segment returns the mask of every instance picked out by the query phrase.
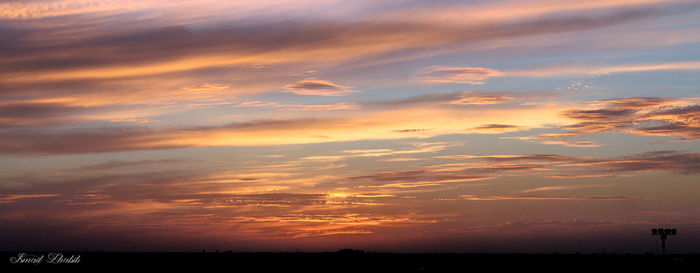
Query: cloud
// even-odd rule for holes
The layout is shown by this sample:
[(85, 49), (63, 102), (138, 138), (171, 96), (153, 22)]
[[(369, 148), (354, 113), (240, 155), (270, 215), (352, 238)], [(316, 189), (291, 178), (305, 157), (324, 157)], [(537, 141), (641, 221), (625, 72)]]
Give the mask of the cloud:
[(700, 70), (700, 62), (694, 61), (686, 61), (684, 62), (650, 63), (640, 64), (634, 64), (619, 66), (614, 65), (602, 66), (568, 65), (559, 65), (547, 67), (535, 68), (529, 68), (517, 70), (505, 70), (501, 71), (482, 67), (434, 67), (425, 69), (418, 73), (418, 78), (430, 82), (457, 83), (462, 83), (474, 85), (479, 85), (484, 84), (492, 78), (503, 77), (535, 77), (539, 78), (554, 77), (593, 76), (617, 73), (627, 73), (651, 71), (682, 70)]
[(46, 102), (42, 103), (36, 102), (21, 102), (13, 103), (0, 103), (0, 128), (15, 127), (31, 127), (36, 126), (59, 125), (75, 123), (81, 120), (80, 115), (85, 114), (92, 109), (80, 106), (76, 106), (63, 103)]
[(626, 174), (610, 174), (590, 173), (573, 173), (569, 174), (564, 174), (550, 175), (546, 177), (553, 178), (563, 179), (584, 178), (591, 178), (612, 177), (621, 177), (630, 176)]
[(358, 176), (347, 178), (350, 180), (368, 180), (386, 182), (407, 182), (424, 181), (433, 184), (438, 184), (444, 181), (452, 181), (456, 180), (463, 181), (472, 181), (475, 179), (483, 179), (483, 176), (469, 173), (449, 172), (437, 171), (439, 170), (424, 169), (426, 170), (414, 170), (394, 171), (382, 172), (369, 175)]
[[(410, 154), (433, 153), (441, 151), (449, 147), (458, 145), (454, 143), (444, 142), (421, 142), (417, 143), (412, 143), (413, 149), (404, 150), (386, 149), (372, 149), (350, 150), (345, 150), (341, 151), (341, 154), (331, 155), (318, 155), (303, 157), (300, 160), (317, 161), (334, 161), (343, 160), (351, 158), (372, 157), (384, 157), (406, 155)], [(403, 161), (407, 161), (422, 160), (420, 159), (401, 157), (393, 157), (389, 158), (383, 158), (378, 160), (383, 161), (392, 162)]]
[(678, 123), (676, 124), (671, 124), (659, 126), (654, 126), (636, 129), (632, 131), (637, 134), (644, 135), (671, 136), (680, 136), (684, 140), (696, 140), (700, 139), (700, 127), (683, 123)]
[[(8, 131), (0, 137), (0, 151), (9, 153), (32, 154), (72, 154), (136, 150), (170, 149), (175, 148), (205, 146), (236, 145), (252, 146), (270, 144), (274, 142), (287, 144), (313, 142), (327, 142), (333, 139), (307, 132), (295, 140), (288, 138), (287, 134), (292, 131), (300, 132), (339, 123), (343, 120), (327, 119), (295, 119), (293, 120), (259, 120), (230, 124), (222, 126), (205, 126), (168, 129), (130, 126), (131, 127), (112, 127), (89, 129), (55, 130), (19, 129)], [(281, 135), (271, 134), (273, 132), (288, 132)]]
[(561, 114), (568, 118), (579, 120), (590, 121), (594, 121), (605, 120), (607, 121), (612, 120), (625, 119), (635, 112), (633, 109), (598, 109), (594, 110), (570, 110)]
[(668, 106), (653, 110), (641, 116), (639, 123), (646, 123), (651, 125), (645, 126), (639, 126), (632, 129), (633, 133), (645, 135), (665, 135), (678, 136), (685, 140), (700, 140), (700, 105), (696, 105), (678, 106)]
[(473, 159), (489, 161), (500, 162), (511, 162), (530, 161), (534, 161), (538, 162), (542, 161), (559, 162), (569, 162), (578, 159), (577, 157), (563, 156), (559, 155), (545, 154), (533, 154), (531, 155), (485, 155), (481, 156), (469, 155), (454, 155), (438, 156), (435, 158), (456, 159)]
[(41, 131), (33, 129), (9, 131), (0, 138), (0, 151), (7, 153), (31, 153), (48, 154), (77, 153), (136, 150), (143, 149), (184, 147), (186, 145), (168, 144), (156, 144), (152, 142), (165, 137), (154, 134), (155, 130), (141, 127), (127, 127), (125, 128), (102, 128), (98, 130), (74, 130), (69, 132), (61, 131)]
[(449, 102), (449, 104), (466, 105), (482, 105), (501, 104), (512, 100), (515, 98), (511, 97), (498, 95), (480, 95), (470, 96), (467, 94), (463, 94), (463, 96), (457, 100)]
[(309, 78), (304, 80), (303, 80), (292, 83), (285, 86), (286, 92), (291, 92), (298, 95), (305, 95), (328, 96), (344, 96), (354, 92), (360, 92), (356, 90), (353, 90), (349, 87), (339, 85), (328, 81), (320, 80), (313, 78)]
[[(185, 95), (180, 93), (173, 94), (173, 85), (190, 86), (192, 82), (217, 82), (224, 78), (230, 87), (221, 91), (221, 96), (267, 92), (283, 85), (294, 64), (308, 64), (319, 67), (340, 68), (350, 63), (368, 65), (387, 62), (396, 58), (405, 59), (420, 58), (437, 49), (464, 48), (464, 44), (507, 38), (528, 37), (534, 35), (582, 30), (618, 24), (668, 14), (654, 7), (637, 7), (609, 12), (551, 18), (504, 19), (496, 22), (475, 24), (420, 22), (405, 22), (383, 19), (350, 22), (329, 20), (325, 18), (317, 20), (284, 18), (277, 20), (253, 20), (245, 24), (217, 24), (208, 20), (218, 17), (203, 17), (194, 21), (198, 27), (191, 27), (186, 24), (168, 24), (166, 19), (144, 22), (140, 13), (133, 14), (117, 10), (117, 17), (92, 16), (73, 16), (15, 22), (7, 24), (7, 37), (0, 52), (0, 88), (4, 90), (3, 95), (28, 95), (45, 97), (92, 97), (108, 101), (118, 99), (124, 103), (151, 102), (160, 97)], [(289, 84), (290, 92), (341, 95), (353, 90), (332, 82), (308, 79)], [(478, 82), (486, 74), (477, 71), (462, 71), (466, 81)], [(276, 69), (252, 69), (253, 65), (266, 67), (274, 64)], [(256, 18), (255, 14), (246, 17), (243, 9), (236, 12), (244, 18)], [(178, 14), (192, 14), (189, 9), (182, 9)], [(446, 74), (460, 75), (458, 70)], [(259, 13), (265, 9), (254, 9)]]
[[(477, 4), (463, 5), (459, 3), (447, 2), (443, 5), (418, 6), (410, 8), (404, 11), (392, 13), (392, 18), (399, 20), (422, 20), (434, 22), (457, 22), (464, 23), (501, 21), (505, 19), (519, 19), (524, 20), (535, 17), (551, 17), (563, 13), (576, 14), (577, 12), (582, 13), (589, 13), (598, 10), (615, 10), (646, 7), (657, 7), (672, 1), (664, 0), (644, 0), (638, 1), (634, 0), (608, 1), (595, 0), (578, 3), (562, 3), (558, 1), (544, 0), (512, 1), (498, 3), (487, 2), (482, 4)], [(464, 13), (469, 13), (470, 17), (464, 17)]]
[(380, 161), (389, 162), (400, 162), (413, 161), (417, 161), (426, 160), (425, 158), (409, 157), (392, 157), (394, 158), (390, 158), (380, 159)]
[[(7, 153), (42, 154), (86, 153), (134, 150), (145, 150), (208, 146), (250, 146), (347, 141), (366, 139), (397, 139), (418, 136), (425, 137), (454, 133), (499, 133), (541, 127), (545, 124), (564, 124), (558, 126), (559, 132), (530, 136), (508, 137), (548, 144), (564, 145), (576, 147), (596, 147), (602, 144), (571, 138), (594, 134), (612, 132), (680, 136), (684, 140), (697, 139), (698, 108), (693, 98), (660, 99), (656, 98), (629, 98), (589, 102), (582, 105), (592, 105), (595, 109), (571, 109), (567, 106), (557, 105), (517, 105), (501, 108), (444, 107), (443, 101), (450, 101), (453, 95), (440, 98), (427, 98), (428, 104), (420, 104), (416, 101), (400, 105), (404, 107), (385, 110), (372, 110), (372, 105), (368, 111), (341, 116), (330, 116), (320, 119), (277, 119), (255, 120), (218, 126), (166, 127), (125, 126), (117, 127), (63, 129), (15, 128), (4, 132), (0, 137), (0, 151)], [(318, 108), (312, 107), (316, 111), (324, 110), (354, 108), (350, 105), (339, 103)], [(286, 105), (273, 103), (271, 107), (287, 107), (308, 111), (307, 105)], [(262, 105), (256, 101), (242, 104), (252, 107)], [(507, 119), (509, 123), (500, 123)], [(422, 128), (417, 130), (404, 128)]]
[(307, 206), (319, 204), (325, 204), (326, 200), (326, 194), (309, 194), (271, 193), (269, 194), (230, 195), (225, 195), (218, 197), (216, 195), (199, 199), (204, 202), (203, 206), (211, 208), (234, 207), (249, 206), (273, 207), (282, 206)]
[[(615, 177), (629, 175), (635, 172), (673, 172), (684, 175), (692, 175), (700, 172), (699, 153), (685, 153), (674, 151), (656, 151), (647, 153), (608, 158), (597, 158), (541, 154), (525, 155), (487, 155), (483, 156), (467, 155), (449, 155), (435, 157), (442, 159), (458, 160), (458, 163), (451, 163), (429, 166), (434, 169), (445, 168), (449, 167), (453, 170), (475, 172), (488, 173), (488, 170), (501, 171), (523, 169), (536, 170), (551, 172), (546, 176), (556, 178)], [(537, 162), (533, 164), (528, 162)]]
[(150, 160), (128, 161), (112, 161), (98, 164), (90, 165), (70, 170), (72, 172), (100, 172), (109, 171), (117, 169), (128, 168), (132, 168), (147, 165), (157, 165), (173, 163), (180, 163), (188, 161), (177, 159), (166, 159), (162, 160)]
[(123, 123), (121, 122), (132, 123), (140, 123), (138, 124), (150, 123), (154, 121), (148, 119), (142, 118), (124, 118), (122, 119), (113, 119), (108, 121), (111, 122), (116, 122)]
[(378, 149), (362, 150), (342, 150), (343, 153), (349, 154), (353, 157), (370, 157), (385, 156), (398, 155), (409, 154), (428, 153), (432, 153), (440, 151), (452, 146), (456, 146), (458, 144), (446, 142), (420, 142), (418, 143), (413, 143), (412, 146), (416, 149), (406, 150)]
[(429, 129), (403, 129), (399, 130), (393, 130), (394, 132), (407, 133), (413, 133), (420, 132), (428, 130)]
[(601, 145), (588, 141), (575, 141), (567, 139), (587, 135), (614, 132), (623, 132), (641, 135), (675, 136), (683, 140), (700, 140), (700, 108), (697, 104), (697, 98), (680, 98), (634, 97), (596, 101), (592, 103), (600, 108), (588, 110), (582, 109), (572, 109), (561, 112), (560, 116), (578, 122), (557, 127), (567, 131), (556, 133), (544, 134), (526, 137), (508, 137), (519, 139), (537, 141), (543, 144), (557, 144), (578, 147), (597, 147)]
[(520, 193), (542, 192), (545, 191), (555, 191), (570, 190), (588, 188), (590, 188), (607, 187), (611, 185), (589, 184), (585, 184), (584, 185), (580, 185), (558, 186), (550, 186), (534, 188), (520, 191)]
[(332, 213), (296, 213), (284, 214), (279, 216), (263, 217), (238, 217), (234, 218), (234, 222), (244, 224), (250, 224), (257, 227), (246, 235), (258, 238), (297, 238), (351, 234), (372, 234), (374, 229), (371, 227), (387, 227), (405, 225), (420, 223), (434, 223), (434, 220), (430, 220), (416, 219), (416, 217), (409, 217), (402, 215), (390, 216), (362, 213), (350, 213), (334, 212)]
[[(248, 240), (255, 238), (297, 238), (313, 236), (327, 236), (347, 234), (369, 234), (375, 230), (370, 227), (393, 227), (412, 224), (435, 222), (430, 217), (398, 214), (392, 212), (384, 213), (380, 206), (387, 205), (373, 200), (386, 201), (397, 196), (380, 192), (348, 192), (308, 187), (313, 178), (308, 176), (307, 170), (319, 171), (316, 164), (291, 174), (277, 173), (256, 173), (257, 179), (248, 179), (252, 173), (261, 172), (242, 167), (222, 173), (199, 169), (190, 171), (174, 166), (167, 161), (163, 161), (162, 165), (170, 165), (171, 171), (128, 174), (110, 174), (50, 175), (43, 177), (35, 175), (8, 178), (16, 185), (3, 184), (3, 188), (13, 190), (21, 189), (24, 193), (9, 194), (7, 199), (43, 198), (26, 193), (36, 189), (57, 190), (56, 197), (45, 201), (21, 202), (0, 206), (2, 220), (14, 219), (41, 225), (50, 222), (60, 221), (78, 225), (74, 231), (78, 233), (99, 229), (101, 234), (106, 228), (135, 229), (147, 233), (167, 226), (169, 231), (181, 232), (199, 230), (218, 233), (224, 230), (232, 231)], [(87, 169), (108, 169), (131, 168), (139, 161), (127, 162), (108, 162), (85, 167)], [(150, 170), (159, 163), (147, 159), (146, 168)], [(375, 208), (370, 214), (362, 209), (370, 206)], [(352, 232), (362, 230), (367, 232)]]
[[(590, 141), (582, 141), (560, 140), (545, 140), (540, 142), (541, 144), (552, 145), (560, 145), (568, 147), (600, 147), (604, 145), (602, 145), (598, 143)], [(522, 139), (530, 139), (528, 138), (519, 138)]]
[(593, 102), (597, 104), (608, 105), (614, 109), (625, 110), (639, 109), (657, 106), (668, 102), (670, 100), (668, 98), (658, 97), (630, 97), (626, 98), (607, 99), (595, 101)]
[(459, 91), (444, 93), (437, 93), (422, 95), (400, 100), (367, 102), (362, 104), (368, 108), (377, 107), (403, 107), (425, 105), (453, 105), (456, 107), (487, 107), (491, 106), (495, 107), (510, 102), (520, 102), (539, 98), (557, 96), (552, 94), (518, 94), (514, 92), (501, 92), (472, 90)]
[[(471, 163), (464, 166), (432, 166), (427, 166), (422, 169), (417, 169), (394, 171), (380, 172), (368, 175), (349, 177), (345, 179), (353, 185), (362, 182), (364, 183), (358, 187), (367, 188), (407, 188), (440, 186), (449, 183), (458, 183), (478, 181), (495, 178), (504, 175), (519, 173), (525, 171), (535, 171), (542, 170), (543, 165), (533, 164), (504, 164), (483, 166), (483, 165)], [(368, 184), (368, 180), (376, 183)]]
[(56, 197), (61, 195), (59, 194), (9, 194), (11, 195), (0, 196), (0, 204), (4, 204), (16, 202), (16, 200), (32, 198), (41, 198)]
[(6, 3), (0, 3), (1, 10), (0, 14), (0, 18), (5, 19), (28, 19), (76, 15), (80, 14), (101, 13), (101, 12), (108, 13), (114, 12), (127, 7), (131, 9), (142, 9), (146, 7), (143, 3), (139, 4), (139, 1), (110, 1), (78, 0), (62, 0), (58, 1), (3, 1)]
[(221, 83), (203, 83), (195, 85), (184, 87), (186, 90), (194, 92), (206, 92), (217, 91), (227, 89), (231, 87), (231, 84)]
[(598, 195), (586, 196), (526, 196), (484, 196), (464, 195), (459, 196), (464, 200), (475, 201), (489, 201), (512, 200), (629, 200), (638, 199), (638, 197), (626, 196), (602, 196)]
[(419, 77), (427, 81), (438, 82), (462, 83), (476, 85), (484, 84), (491, 78), (500, 76), (503, 74), (497, 70), (481, 67), (433, 67), (425, 70), (419, 73)]
[(608, 172), (624, 172), (667, 171), (671, 171), (686, 175), (691, 175), (700, 174), (700, 154), (696, 153), (681, 153), (673, 151), (658, 151), (656, 152), (651, 152), (638, 155), (628, 156), (606, 160), (599, 160), (585, 161), (584, 164), (596, 165), (604, 168)]
[(623, 156), (618, 158), (591, 160), (581, 160), (580, 166), (598, 167), (600, 172), (618, 172), (622, 173), (633, 172), (654, 172), (663, 171), (674, 172), (685, 175), (691, 175), (700, 173), (700, 154), (696, 153), (682, 153), (674, 151), (656, 151), (637, 155)]
[(651, 71), (682, 70), (696, 70), (700, 69), (700, 62), (694, 61), (687, 61), (683, 62), (650, 63), (621, 65), (595, 66), (575, 65), (560, 65), (548, 67), (536, 68), (530, 68), (519, 70), (515, 70), (503, 71), (503, 76), (518, 77), (561, 77), (584, 76), (590, 76), (605, 75), (617, 73), (627, 73)]
[(281, 103), (275, 102), (253, 101), (245, 101), (247, 102), (242, 102), (234, 106), (241, 107), (257, 107), (276, 108), (286, 110), (314, 111), (322, 111), (345, 110), (354, 110), (362, 108), (359, 104), (353, 103), (349, 103), (343, 102), (331, 104), (301, 104)]
[[(566, 107), (555, 105), (515, 105), (511, 107), (481, 106), (446, 106), (443, 102), (451, 100), (452, 96), (446, 96), (437, 102), (423, 104), (416, 101), (408, 103), (390, 104), (395, 106), (388, 109), (369, 104), (360, 104), (365, 111), (349, 111), (317, 118), (304, 118), (304, 116), (285, 116), (281, 118), (258, 119), (221, 125), (183, 126), (155, 126), (145, 123), (140, 126), (92, 126), (65, 128), (29, 128), (9, 130), (0, 135), (0, 151), (8, 153), (43, 154), (86, 153), (137, 150), (168, 149), (186, 147), (217, 146), (250, 146), (332, 142), (371, 139), (398, 139), (418, 136), (422, 138), (445, 134), (470, 132), (468, 129), (485, 124), (498, 124), (505, 119), (523, 128), (539, 127), (543, 123), (552, 123), (562, 119), (555, 114)], [(355, 108), (353, 104), (339, 103), (320, 106), (251, 101), (242, 103), (243, 106), (256, 107), (285, 107), (307, 111), (337, 110)], [(406, 132), (405, 128), (421, 128), (426, 130)], [(111, 115), (105, 120), (116, 120)], [(232, 105), (241, 107), (241, 103)]]
[[(118, 206), (148, 202), (162, 204), (166, 207), (177, 207), (195, 209), (208, 209), (229, 207), (301, 207), (323, 205), (329, 197), (319, 190), (305, 194), (304, 189), (314, 184), (314, 177), (306, 174), (304, 167), (291, 173), (267, 173), (243, 166), (236, 168), (235, 174), (230, 175), (217, 168), (191, 168), (181, 160), (165, 159), (166, 160), (112, 161), (63, 171), (46, 175), (34, 174), (3, 178), (10, 183), (3, 185), (3, 192), (13, 192), (10, 199), (24, 198), (27, 192), (49, 191), (63, 197), (59, 199), (52, 199), (53, 203), (70, 206), (79, 205), (97, 205), (93, 207), (76, 207), (67, 210), (90, 211), (109, 209), (108, 211), (93, 213), (118, 213)], [(42, 202), (36, 202), (33, 206), (42, 206)]]
[(502, 124), (484, 124), (467, 130), (470, 132), (476, 132), (490, 134), (499, 134), (508, 132), (517, 131), (522, 129), (522, 127), (514, 125)]
[[(190, 172), (166, 160), (161, 163), (172, 167), (169, 171), (132, 174), (87, 174), (76, 176), (48, 174), (44, 177), (33, 175), (4, 179), (21, 184), (20, 191), (5, 195), (30, 195), (38, 189), (58, 195), (51, 198), (24, 199), (33, 202), (16, 202), (3, 204), (0, 218), (6, 221), (29, 223), (42, 226), (50, 222), (64, 222), (79, 226), (74, 231), (79, 233), (99, 230), (102, 235), (108, 227), (120, 230), (140, 230), (145, 236), (165, 232), (215, 234), (225, 233), (227, 237), (254, 239), (304, 238), (319, 236), (340, 236), (344, 234), (382, 234), (399, 232), (405, 227), (411, 235), (417, 227), (443, 231), (446, 224), (464, 226), (462, 214), (433, 201), (440, 195), (419, 195), (416, 199), (404, 198), (406, 192), (431, 191), (459, 195), (461, 202), (491, 201), (531, 203), (542, 202), (621, 202), (627, 200), (645, 200), (644, 198), (620, 193), (591, 194), (587, 193), (563, 194), (557, 191), (588, 189), (587, 185), (556, 184), (539, 187), (535, 185), (520, 192), (497, 194), (486, 192), (467, 193), (444, 190), (457, 184), (510, 174), (521, 176), (517, 171), (540, 169), (547, 164), (578, 165), (582, 171), (595, 173), (598, 168), (607, 169), (605, 162), (617, 164), (645, 158), (661, 161), (659, 156), (674, 157), (670, 151), (648, 156), (640, 155), (597, 159), (546, 154), (522, 155), (497, 155), (445, 157), (456, 161), (475, 161), (471, 167), (452, 169), (429, 166), (425, 168), (371, 173), (367, 177), (354, 181), (341, 180), (347, 187), (341, 189), (327, 183), (338, 181), (338, 177), (323, 177), (317, 180), (306, 175), (319, 172), (317, 163), (295, 171), (279, 168), (269, 174), (270, 166), (260, 166), (260, 162), (251, 162), (251, 169), (246, 169), (243, 163), (232, 169), (229, 163), (214, 172), (195, 167)], [(135, 167), (138, 161), (108, 161), (85, 168), (116, 170)], [(157, 160), (145, 160), (145, 168), (149, 170), (158, 165)], [(349, 150), (348, 154), (374, 153), (378, 151), (365, 150)], [(3, 192), (9, 192), (14, 187), (3, 183)], [(659, 171), (670, 170), (661, 166), (654, 166)], [(542, 170), (540, 174), (546, 175), (552, 171)], [(483, 183), (501, 188), (499, 184)], [(686, 158), (685, 162), (692, 162), (693, 158)], [(678, 164), (679, 169), (689, 167)]]

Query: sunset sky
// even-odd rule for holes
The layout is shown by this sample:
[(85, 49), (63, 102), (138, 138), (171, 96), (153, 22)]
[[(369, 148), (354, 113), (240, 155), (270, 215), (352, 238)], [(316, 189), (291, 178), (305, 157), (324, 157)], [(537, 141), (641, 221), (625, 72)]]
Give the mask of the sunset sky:
[(225, 250), (248, 251), (314, 251), (347, 248), (404, 252), (601, 252), (658, 252), (661, 243), (649, 233), (652, 227), (677, 227), (678, 234), (667, 241), (670, 252), (700, 252), (700, 5), (697, 1), (648, 0), (346, 1), (318, 0), (230, 1), (0, 0), (0, 250), (30, 249), (176, 251)]

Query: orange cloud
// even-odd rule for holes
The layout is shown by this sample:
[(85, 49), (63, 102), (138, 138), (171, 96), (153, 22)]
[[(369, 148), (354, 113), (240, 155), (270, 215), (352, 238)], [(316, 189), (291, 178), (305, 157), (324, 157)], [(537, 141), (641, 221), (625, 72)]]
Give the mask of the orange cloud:
[(496, 95), (480, 95), (470, 96), (466, 94), (459, 99), (449, 102), (449, 104), (466, 105), (482, 105), (501, 104), (515, 99), (512, 97)]
[(602, 145), (595, 142), (589, 141), (582, 141), (560, 140), (545, 140), (540, 142), (541, 144), (554, 145), (561, 145), (569, 147), (601, 147)]
[[(409, 137), (427, 137), (455, 133), (500, 133), (542, 127), (546, 124), (564, 124), (572, 120), (578, 123), (557, 126), (563, 132), (521, 137), (507, 137), (552, 144), (580, 147), (595, 147), (601, 144), (569, 138), (608, 132), (623, 132), (672, 136), (679, 136), (684, 140), (692, 140), (698, 137), (697, 107), (693, 99), (670, 99), (648, 105), (659, 98), (644, 99), (633, 106), (628, 105), (642, 98), (624, 100), (597, 102), (592, 104), (602, 104), (602, 108), (587, 110), (571, 109), (567, 106), (554, 103), (533, 106), (517, 105), (501, 108), (459, 108), (446, 107), (442, 104), (419, 104), (395, 109), (362, 111), (340, 116), (328, 116), (322, 119), (306, 119), (302, 118), (257, 120), (218, 126), (201, 126), (190, 128), (158, 128), (136, 127), (81, 129), (50, 131), (35, 129), (8, 131), (0, 137), (0, 149), (6, 152), (41, 153), (76, 153), (206, 146), (222, 146), (226, 145), (247, 146), (331, 142), (367, 139), (397, 139)], [(349, 110), (355, 108), (353, 104), (340, 103), (320, 106), (306, 105), (248, 102), (244, 106), (259, 106), (284, 107), (308, 111), (333, 110)], [(404, 128), (427, 128), (419, 130), (410, 129), (410, 134)]]
[(108, 121), (111, 122), (127, 122), (136, 123), (140, 123), (140, 124), (153, 122), (153, 121), (148, 119), (142, 118), (126, 118), (122, 119), (115, 119)]
[(27, 19), (84, 14), (97, 13), (103, 12), (106, 13), (114, 13), (120, 10), (128, 9), (133, 11), (147, 8), (149, 5), (140, 1), (110, 1), (78, 0), (62, 0), (58, 1), (44, 1), (18, 2), (0, 3), (0, 18), (7, 19)]
[(527, 137), (505, 137), (510, 138), (537, 141), (543, 144), (555, 144), (576, 147), (597, 147), (601, 145), (588, 141), (574, 141), (567, 138), (586, 135), (613, 132), (626, 132), (634, 134), (643, 135), (676, 136), (683, 140), (695, 140), (700, 139), (700, 108), (697, 104), (697, 98), (680, 98), (674, 99), (649, 97), (645, 98), (625, 98), (596, 101), (592, 103), (602, 108), (588, 110), (578, 109), (572, 109), (561, 112), (560, 115), (577, 122), (573, 124), (559, 126), (558, 128), (566, 131)]
[(331, 104), (293, 104), (273, 102), (253, 101), (247, 101), (238, 104), (235, 106), (242, 107), (260, 107), (277, 108), (285, 110), (317, 111), (347, 110), (354, 110), (362, 108), (359, 104), (353, 103), (348, 103), (344, 102)]
[(554, 191), (569, 190), (586, 188), (590, 188), (607, 187), (611, 185), (590, 184), (586, 184), (585, 185), (581, 185), (559, 186), (551, 186), (541, 187), (520, 191), (520, 193), (542, 192), (543, 191)]
[(16, 200), (32, 198), (41, 198), (56, 197), (61, 195), (59, 194), (11, 194), (4, 196), (0, 196), (0, 204), (12, 203), (16, 201)]
[(638, 199), (638, 197), (626, 196), (602, 196), (598, 195), (588, 196), (552, 196), (548, 197), (542, 196), (484, 196), (464, 195), (459, 196), (464, 200), (475, 201), (488, 201), (511, 200), (629, 200)]
[[(439, 23), (468, 24), (490, 23), (513, 19), (522, 20), (535, 17), (570, 12), (590, 12), (594, 10), (607, 9), (620, 9), (634, 7), (643, 7), (647, 5), (661, 4), (678, 1), (672, 0), (615, 0), (611, 1), (597, 0), (573, 3), (564, 3), (559, 1), (547, 0), (529, 0), (525, 1), (485, 2), (481, 4), (465, 6), (458, 4), (451, 4), (443, 6), (438, 6), (434, 8), (412, 8), (399, 11), (393, 11), (387, 12), (387, 16), (395, 20), (419, 20)], [(463, 16), (468, 13), (471, 16)]]
[(598, 66), (569, 66), (563, 65), (540, 68), (531, 68), (519, 70), (511, 70), (503, 72), (504, 76), (521, 77), (553, 77), (572, 76), (595, 75), (604, 75), (618, 73), (628, 73), (650, 71), (681, 70), (696, 70), (700, 69), (700, 62), (694, 61), (686, 62), (654, 63), (643, 64)]
[(395, 158), (390, 158), (380, 159), (380, 161), (391, 162), (399, 162), (414, 161), (418, 161), (425, 160), (424, 158), (408, 157), (393, 157)]
[(419, 73), (419, 77), (425, 80), (435, 82), (440, 82), (463, 83), (475, 85), (483, 84), (491, 78), (500, 76), (503, 74), (496, 70), (480, 67), (438, 67), (427, 69)]
[(0, 128), (9, 127), (27, 127), (53, 125), (59, 125), (78, 122), (85, 119), (79, 117), (93, 109), (59, 102), (10, 102), (8, 103), (0, 103)]
[(353, 90), (349, 87), (339, 85), (328, 81), (320, 80), (313, 78), (310, 78), (303, 80), (292, 83), (285, 86), (286, 92), (290, 92), (299, 95), (333, 96), (344, 96), (350, 93), (359, 92), (358, 90)]
[[(167, 24), (169, 18), (160, 18), (154, 25), (134, 23), (126, 24), (125, 29), (103, 27), (113, 22), (100, 21), (96, 24), (84, 23), (82, 19), (93, 19), (100, 16), (56, 17), (46, 24), (57, 24), (57, 28), (45, 27), (40, 21), (20, 22), (29, 29), (22, 28), (7, 45), (7, 50), (13, 58), (0, 58), (0, 67), (13, 67), (0, 72), (0, 82), (6, 94), (47, 98), (70, 98), (92, 103), (150, 103), (174, 100), (185, 100), (190, 95), (182, 86), (193, 86), (194, 90), (213, 87), (192, 85), (192, 82), (219, 82), (223, 77), (231, 87), (221, 90), (215, 97), (266, 92), (284, 86), (291, 69), (297, 65), (311, 65), (321, 68), (336, 68), (345, 65), (365, 66), (419, 58), (445, 50), (464, 50), (464, 43), (523, 37), (534, 35), (587, 29), (627, 22), (665, 13), (644, 6), (644, 13), (615, 10), (609, 14), (586, 14), (587, 20), (581, 20), (580, 16), (568, 16), (553, 18), (532, 18), (524, 25), (521, 20), (504, 17), (502, 21), (476, 24), (447, 24), (424, 21), (407, 23), (390, 19), (382, 19), (352, 23), (305, 20), (246, 25), (241, 28), (189, 28), (185, 22), (194, 22), (205, 27), (211, 18), (203, 14), (222, 12), (222, 9), (206, 9), (192, 16), (191, 8), (199, 4), (168, 1), (168, 10), (176, 10), (172, 18), (188, 18), (176, 24)], [(332, 82), (313, 79), (288, 84), (287, 91), (305, 94), (338, 96), (350, 92), (360, 92)], [(478, 84), (499, 73), (479, 68), (457, 68), (434, 72), (455, 80)], [(266, 14), (266, 9), (255, 8), (255, 4), (233, 3), (225, 7), (235, 7), (241, 16), (252, 10)], [(113, 10), (128, 22), (132, 15), (127, 10), (119, 8)], [(173, 92), (173, 82), (183, 82), (180, 92)], [(249, 33), (265, 33), (250, 40)], [(279, 5), (266, 4), (274, 10), (280, 10)], [(265, 77), (265, 81), (250, 80)], [(49, 9), (62, 9), (58, 6)]]
[(231, 87), (231, 84), (219, 83), (203, 83), (201, 84), (184, 87), (186, 90), (194, 92), (206, 92), (222, 90), (227, 89)]
[[(225, 145), (248, 146), (332, 142), (371, 139), (396, 139), (412, 137), (427, 137), (452, 133), (464, 133), (466, 129), (480, 126), (485, 123), (500, 124), (504, 119), (523, 128), (539, 127), (547, 123), (555, 123), (562, 119), (555, 114), (566, 108), (559, 105), (517, 106), (510, 108), (500, 108), (478, 109), (458, 107), (445, 107), (439, 104), (419, 105), (387, 110), (379, 109), (314, 119), (305, 118), (269, 119), (255, 120), (218, 126), (201, 126), (177, 128), (135, 127), (107, 128), (85, 128), (56, 131), (44, 131), (40, 129), (21, 131), (11, 131), (0, 136), (0, 150), (27, 153), (78, 153), (126, 150), (140, 150), (206, 146), (221, 146)], [(403, 128), (429, 128), (407, 134)], [(351, 105), (338, 104), (331, 107), (351, 108)], [(289, 106), (308, 111), (308, 106)], [(320, 109), (328, 110), (333, 109), (325, 106)]]

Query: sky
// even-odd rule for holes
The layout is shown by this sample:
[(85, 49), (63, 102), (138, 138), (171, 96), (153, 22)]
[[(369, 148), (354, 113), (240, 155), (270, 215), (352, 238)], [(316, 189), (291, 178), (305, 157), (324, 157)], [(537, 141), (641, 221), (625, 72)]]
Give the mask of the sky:
[(0, 249), (5, 250), (197, 251), (206, 250), (265, 251), (332, 251), (343, 248), (401, 252), (582, 252), (657, 253), (661, 242), (650, 234), (650, 228), (677, 228), (678, 234), (667, 241), (670, 253), (700, 253), (700, 4), (696, 1), (650, 0), (344, 1), (323, 0), (217, 1), (0, 0)]

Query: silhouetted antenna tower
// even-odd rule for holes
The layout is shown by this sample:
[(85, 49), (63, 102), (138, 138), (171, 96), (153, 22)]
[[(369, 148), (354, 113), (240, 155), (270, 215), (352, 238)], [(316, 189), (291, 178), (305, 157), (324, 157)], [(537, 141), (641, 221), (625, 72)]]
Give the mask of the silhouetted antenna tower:
[(653, 229), (652, 230), (652, 235), (661, 237), (660, 238), (662, 243), (662, 254), (666, 255), (665, 254), (665, 242), (668, 236), (677, 234), (676, 229), (671, 229), (655, 228)]

